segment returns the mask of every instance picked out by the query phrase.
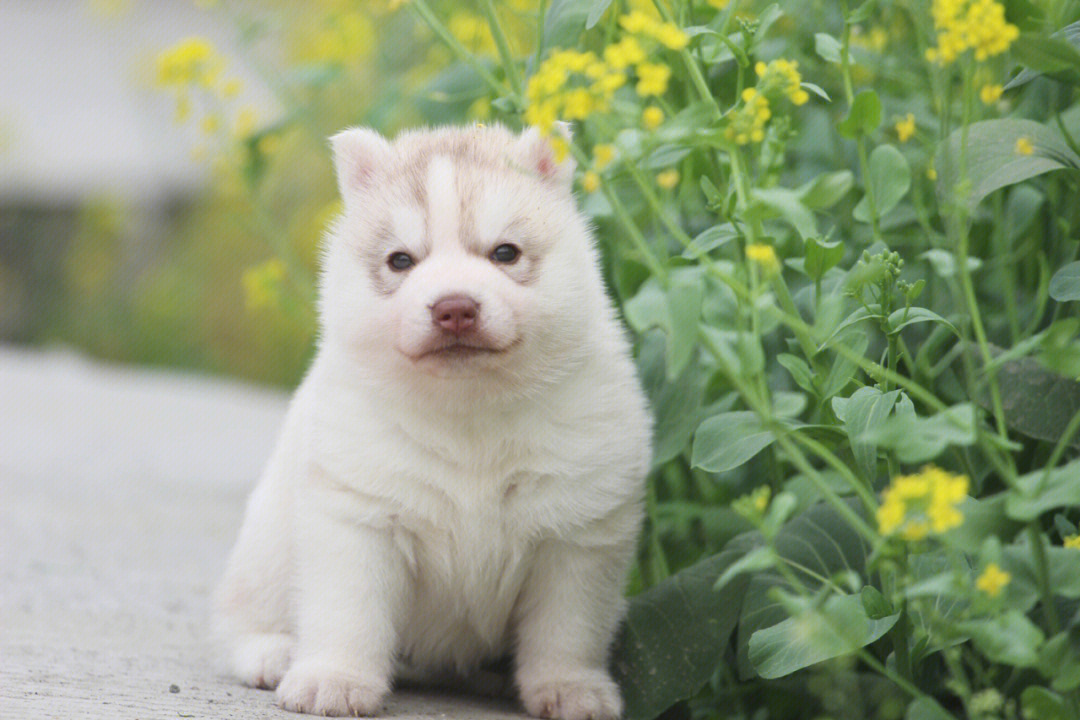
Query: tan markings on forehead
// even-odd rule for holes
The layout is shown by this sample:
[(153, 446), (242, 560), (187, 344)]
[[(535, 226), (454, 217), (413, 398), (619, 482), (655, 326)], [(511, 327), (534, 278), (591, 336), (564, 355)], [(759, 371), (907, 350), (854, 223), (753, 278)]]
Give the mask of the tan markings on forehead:
[(440, 155), (433, 158), (426, 169), (425, 181), (427, 204), (427, 226), (429, 242), (433, 245), (452, 240), (458, 237), (461, 220), (461, 202), (456, 185), (456, 175), (453, 161), (447, 156)]

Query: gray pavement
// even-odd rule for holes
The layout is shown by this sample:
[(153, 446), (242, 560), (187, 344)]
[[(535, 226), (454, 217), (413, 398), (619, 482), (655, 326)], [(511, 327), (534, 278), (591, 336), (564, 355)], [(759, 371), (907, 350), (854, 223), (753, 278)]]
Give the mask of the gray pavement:
[[(242, 688), (223, 675), (207, 639), (207, 597), (224, 566), (225, 557), (239, 525), (243, 502), (271, 448), (288, 399), (282, 394), (229, 382), (158, 371), (108, 367), (62, 352), (44, 353), (0, 347), (0, 719), (93, 718), (148, 720), (182, 718), (299, 718), (274, 707), (272, 693)], [(394, 693), (383, 713), (385, 717), (505, 720), (522, 717), (513, 704), (459, 695), (410, 691)]]

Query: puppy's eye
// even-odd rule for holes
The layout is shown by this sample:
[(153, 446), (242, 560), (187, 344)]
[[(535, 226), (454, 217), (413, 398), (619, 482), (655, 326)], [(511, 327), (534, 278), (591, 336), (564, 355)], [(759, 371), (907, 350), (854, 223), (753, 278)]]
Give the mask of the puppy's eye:
[(395, 271), (405, 271), (415, 265), (415, 261), (412, 256), (404, 252), (394, 252), (388, 256), (387, 262), (390, 268)]
[(508, 243), (499, 245), (491, 252), (490, 257), (494, 262), (506, 264), (510, 264), (516, 261), (521, 256), (521, 250), (516, 246)]

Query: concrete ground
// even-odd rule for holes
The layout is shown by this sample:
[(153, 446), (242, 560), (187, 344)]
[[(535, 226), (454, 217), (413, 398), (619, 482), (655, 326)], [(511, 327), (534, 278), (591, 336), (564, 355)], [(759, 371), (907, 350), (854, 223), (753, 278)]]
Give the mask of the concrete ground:
[[(206, 639), (207, 600), (239, 525), (243, 502), (269, 453), (288, 398), (281, 394), (233, 383), (164, 372), (107, 367), (60, 352), (41, 353), (0, 347), (0, 719), (89, 718), (146, 720), (184, 718), (298, 718), (273, 706), (273, 693), (240, 687), (222, 674)], [(394, 693), (383, 713), (385, 717), (505, 720), (522, 717), (515, 705), (465, 696), (411, 691)]]

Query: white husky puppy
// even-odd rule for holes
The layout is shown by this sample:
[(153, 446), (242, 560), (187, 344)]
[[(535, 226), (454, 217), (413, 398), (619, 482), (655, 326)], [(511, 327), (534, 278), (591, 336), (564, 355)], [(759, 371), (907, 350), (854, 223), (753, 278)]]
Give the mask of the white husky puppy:
[(321, 336), (317, 357), (292, 402), (278, 445), (248, 505), (241, 531), (216, 598), (217, 625), (229, 644), (232, 671), (247, 685), (277, 689), (278, 704), (293, 711), (330, 715), (376, 714), (395, 676), (468, 676), (483, 661), (514, 652), (514, 680), (529, 714), (571, 720), (617, 718), (622, 698), (606, 669), (611, 641), (626, 607), (621, 593), (642, 520), (643, 481), (650, 464), (651, 422), (626, 341), (604, 287), (589, 229), (571, 196), (572, 160), (558, 161), (549, 142), (534, 129), (518, 135), (498, 126), (408, 132), (391, 142), (369, 129), (348, 129), (331, 140), (344, 210), (327, 235), (321, 283)]

